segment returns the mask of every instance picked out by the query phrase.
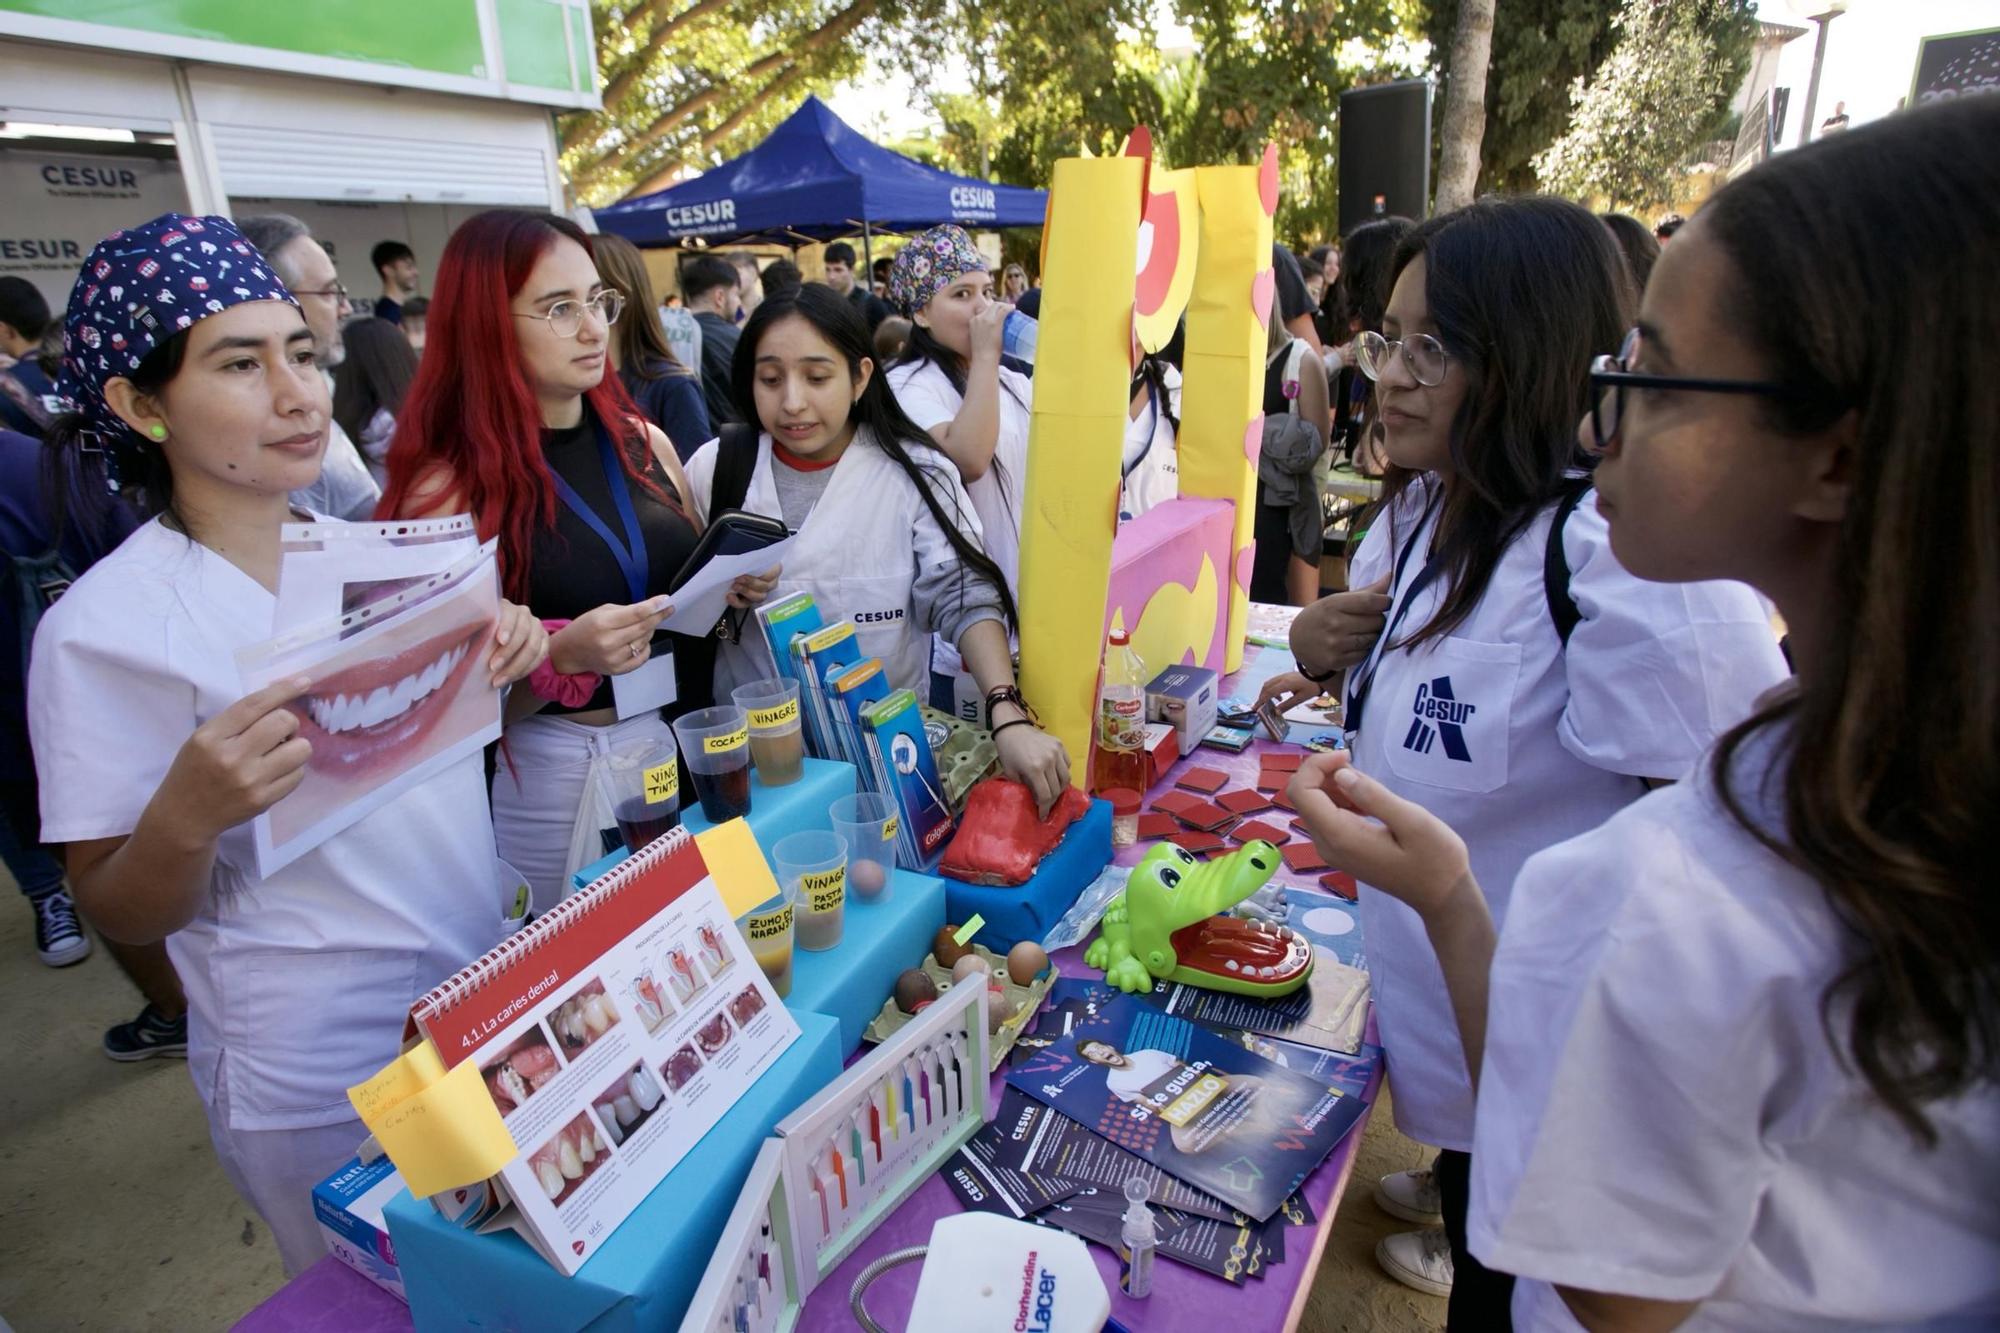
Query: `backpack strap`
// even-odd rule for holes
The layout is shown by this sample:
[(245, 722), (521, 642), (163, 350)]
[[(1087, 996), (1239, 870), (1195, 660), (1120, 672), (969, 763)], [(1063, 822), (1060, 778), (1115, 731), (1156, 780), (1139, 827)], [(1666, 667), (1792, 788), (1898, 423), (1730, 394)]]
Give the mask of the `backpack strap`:
[(1570, 592), (1570, 572), (1563, 546), (1563, 532), (1569, 518), (1593, 484), (1592, 477), (1586, 475), (1566, 480), (1548, 533), (1544, 563), (1545, 595), (1550, 616), (1562, 645), (1566, 648), (1572, 633), (1581, 618), (1581, 613)]
[(709, 513), (710, 520), (727, 509), (742, 509), (755, 466), (759, 433), (756, 427), (748, 423), (732, 423), (722, 427), (718, 437), (718, 455), (712, 479)]

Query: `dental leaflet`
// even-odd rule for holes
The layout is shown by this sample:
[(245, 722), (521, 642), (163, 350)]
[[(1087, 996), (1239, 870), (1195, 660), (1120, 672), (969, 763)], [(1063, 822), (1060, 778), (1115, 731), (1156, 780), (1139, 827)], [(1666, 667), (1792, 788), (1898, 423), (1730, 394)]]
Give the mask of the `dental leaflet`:
[[(304, 676), (313, 683), (286, 706), (312, 750), (300, 785), (252, 822), (260, 877), (269, 876), (411, 789), (479, 752), (501, 733), (502, 692), (492, 685), (488, 665), (500, 612), (500, 593), (494, 542), (467, 548), (461, 560), (425, 576), (376, 582), (349, 599), (350, 609), (238, 652), (237, 665), (246, 695), (285, 677)], [(460, 549), (453, 542), (427, 549)]]
[(800, 1031), (747, 951), (693, 838), (680, 828), (655, 841), (426, 996), (412, 1009), (412, 1024), (450, 1066), (473, 1060), (518, 1152), (499, 1172), (489, 1205), (477, 1207), (478, 1187), (433, 1197), (442, 1212), (481, 1232), (515, 1229), (552, 1264), (571, 1276), (791, 1044)]

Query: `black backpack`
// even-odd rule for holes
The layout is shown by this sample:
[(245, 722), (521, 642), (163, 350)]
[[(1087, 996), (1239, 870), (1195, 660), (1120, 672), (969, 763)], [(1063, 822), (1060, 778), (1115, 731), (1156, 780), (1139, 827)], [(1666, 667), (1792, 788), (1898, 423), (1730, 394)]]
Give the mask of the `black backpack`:
[(1570, 592), (1570, 573), (1563, 547), (1563, 532), (1567, 521), (1594, 483), (1588, 474), (1565, 481), (1547, 537), (1544, 562), (1544, 586), (1548, 609), (1561, 643), (1565, 648), (1575, 627), (1581, 619), (1581, 613)]

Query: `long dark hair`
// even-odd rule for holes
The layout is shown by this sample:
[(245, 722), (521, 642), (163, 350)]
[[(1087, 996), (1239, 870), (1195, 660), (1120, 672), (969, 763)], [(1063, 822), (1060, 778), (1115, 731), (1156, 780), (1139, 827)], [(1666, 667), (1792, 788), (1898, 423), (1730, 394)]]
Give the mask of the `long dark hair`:
[[(1449, 635), (1473, 611), (1508, 546), (1557, 495), (1569, 470), (1588, 465), (1574, 438), (1589, 399), (1588, 367), (1594, 355), (1615, 351), (1635, 305), (1621, 259), (1607, 231), (1591, 212), (1561, 199), (1533, 197), (1488, 197), (1418, 225), (1396, 249), (1391, 282), (1413, 261), (1425, 260), (1428, 313), (1448, 354), (1463, 367), (1467, 390), (1449, 430), (1453, 477), (1442, 502), (1434, 551), (1449, 588), (1431, 621), (1395, 645), (1406, 646)], [(1394, 502), (1421, 474), (1391, 465), (1385, 476), (1384, 509), (1394, 514)]]
[(1357, 320), (1361, 330), (1380, 331), (1391, 286), (1391, 266), (1398, 246), (1416, 224), (1403, 216), (1392, 216), (1357, 226), (1344, 243), (1339, 276), (1327, 289), (1321, 304), (1333, 322), (1336, 338), (1344, 343), (1354, 330), (1352, 324)]
[[(59, 413), (45, 432), (40, 481), (54, 545), (59, 544), (71, 526), (90, 534), (105, 533), (113, 516), (113, 485), (144, 517), (169, 516), (178, 526), (172, 476), (162, 445), (119, 425), (106, 432), (93, 429), (82, 412)], [(160, 342), (126, 377), (145, 396), (156, 396), (180, 374), (190, 337), (183, 329)]]
[(623, 237), (602, 233), (590, 237), (589, 250), (604, 282), (623, 293), (628, 305), (609, 335), (618, 345), (620, 373), (650, 381), (674, 374), (693, 374), (672, 352), (659, 318), (657, 297), (643, 257), (637, 247)]
[(357, 443), (378, 410), (386, 409), (392, 416), (399, 412), (418, 369), (418, 357), (400, 328), (383, 319), (368, 317), (351, 321), (342, 329), (347, 354), (336, 371), (332, 405), (333, 417), (350, 439)]
[[(1856, 423), (1850, 486), (1823, 608), (1828, 628), (1796, 695), (1767, 707), (1723, 737), (1714, 756), (1716, 782), (1731, 813), (1751, 834), (1816, 880), (1856, 941), (1851, 961), (1823, 998), (1829, 1040), (1847, 1051), (1875, 1094), (1926, 1144), (1937, 1140), (1923, 1107), (1991, 1077), (2000, 1054), (2000, 893), (1994, 892), (2000, 786), (2000, 478), (2000, 384), (1987, 359), (2000, 340), (2000, 99), (1970, 98), (1826, 138), (1755, 168), (1712, 198), (1696, 221), (1735, 266), (1728, 316), (1793, 396), (1763, 400), (1774, 439), (1825, 430), (1851, 411)], [(1781, 833), (1754, 819), (1731, 779), (1740, 748), (1761, 732), (1780, 739), (1780, 758), (1766, 775), (1784, 815)], [(1833, 1032), (1835, 999), (1851, 1002), (1844, 1044)]]
[(1608, 212), (1600, 215), (1600, 219), (1610, 232), (1624, 257), (1636, 293), (1643, 295), (1660, 253), (1660, 246), (1652, 231), (1637, 219), (1622, 213)]
[[(877, 369), (854, 404), (849, 418), (860, 428), (867, 429), (874, 444), (887, 454), (910, 480), (960, 560), (993, 587), (1009, 629), (1018, 629), (1017, 609), (1000, 568), (978, 544), (965, 536), (960, 527), (964, 516), (948, 513), (937, 492), (946, 479), (939, 474), (952, 465), (933, 451), (928, 435), (907, 416)], [(793, 293), (765, 298), (744, 324), (732, 365), (732, 398), (744, 421), (759, 422), (754, 390), (757, 349), (765, 333), (780, 320), (797, 316), (808, 324), (844, 359), (851, 377), (859, 380), (863, 361), (871, 358), (871, 341), (865, 320), (848, 301), (823, 284), (807, 283)], [(911, 455), (912, 444), (928, 453), (922, 466)], [(893, 540), (893, 534), (877, 534), (876, 539)]]

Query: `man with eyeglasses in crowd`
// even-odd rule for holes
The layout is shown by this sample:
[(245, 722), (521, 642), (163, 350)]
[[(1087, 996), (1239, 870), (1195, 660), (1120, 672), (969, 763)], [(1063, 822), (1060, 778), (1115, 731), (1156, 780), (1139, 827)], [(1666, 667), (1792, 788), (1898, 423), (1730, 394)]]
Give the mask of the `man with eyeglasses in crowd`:
[[(267, 214), (237, 219), (237, 225), (300, 303), (301, 310), (314, 339), (316, 363), (331, 382), (331, 372), (346, 356), (341, 326), (353, 311), (346, 288), (341, 285), (333, 260), (302, 221), (287, 214)], [(370, 521), (381, 493), (357, 449), (336, 421), (328, 420), (328, 440), (318, 481), (290, 495), (294, 507), (350, 521)]]

